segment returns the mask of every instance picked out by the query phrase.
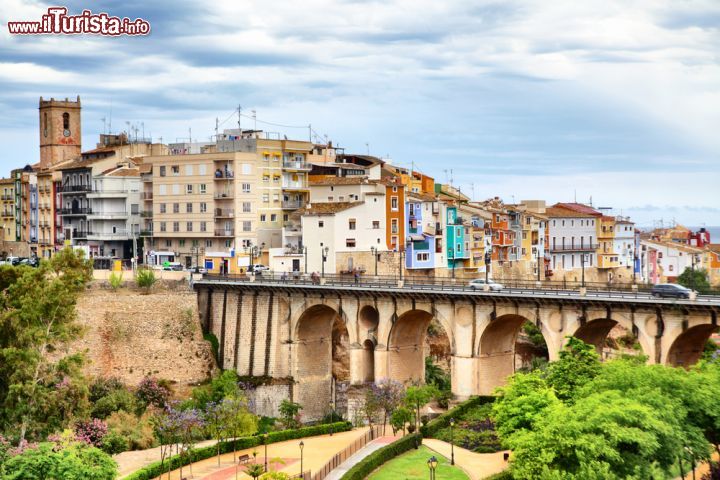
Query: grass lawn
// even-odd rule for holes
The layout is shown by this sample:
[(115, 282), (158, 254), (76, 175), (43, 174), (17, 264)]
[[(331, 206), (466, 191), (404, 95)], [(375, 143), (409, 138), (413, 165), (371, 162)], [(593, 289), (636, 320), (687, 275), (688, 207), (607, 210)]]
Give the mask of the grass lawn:
[(433, 454), (438, 460), (438, 466), (436, 470), (436, 478), (444, 480), (467, 480), (468, 476), (460, 469), (454, 466), (450, 466), (449, 460), (439, 455), (433, 451), (423, 446), (418, 449), (414, 449), (388, 462), (371, 474), (368, 478), (374, 480), (384, 480), (429, 479), (429, 472), (427, 461)]

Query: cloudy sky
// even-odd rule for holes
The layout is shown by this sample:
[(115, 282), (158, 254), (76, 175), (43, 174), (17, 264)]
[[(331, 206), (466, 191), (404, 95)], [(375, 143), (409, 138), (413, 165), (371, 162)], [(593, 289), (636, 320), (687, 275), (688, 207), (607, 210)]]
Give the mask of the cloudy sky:
[(12, 37), (7, 32), (6, 21), (38, 20), (49, 4), (17, 0), (0, 0), (0, 139), (4, 144), (0, 158), (2, 171), (38, 160), (37, 105), (38, 97), (83, 97), (83, 145), (92, 148), (103, 128), (102, 118), (112, 116), (113, 132), (143, 121), (146, 134), (167, 142), (191, 135), (204, 141), (212, 135), (217, 117), (227, 129), (236, 125), (233, 109), (256, 110), (259, 128), (307, 139), (307, 128), (284, 128), (263, 124), (306, 125), (351, 152), (367, 152), (419, 169), (443, 182), (452, 176), (455, 185), (478, 200), (497, 195), (508, 201), (543, 197), (550, 202), (580, 200), (632, 215), (640, 224), (673, 219), (691, 225), (720, 225), (720, 4), (717, 0), (475, 1), (383, 0), (290, 0), (66, 2), (71, 14), (86, 9), (150, 21), (153, 31), (148, 37), (110, 38), (91, 36), (59, 37)]

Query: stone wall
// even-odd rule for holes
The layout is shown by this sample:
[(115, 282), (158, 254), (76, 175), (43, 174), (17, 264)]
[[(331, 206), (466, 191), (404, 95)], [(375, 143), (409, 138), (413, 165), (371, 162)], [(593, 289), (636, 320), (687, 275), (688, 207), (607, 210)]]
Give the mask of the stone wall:
[(96, 284), (78, 299), (78, 322), (86, 328), (85, 337), (69, 347), (71, 351), (87, 351), (88, 362), (85, 372), (93, 376), (117, 377), (128, 384), (137, 384), (146, 374), (181, 384), (192, 384), (208, 380), (216, 367), (209, 343), (203, 340), (197, 313), (197, 295), (188, 289), (176, 291), (158, 289), (147, 296), (126, 288), (113, 292)]
[(249, 401), (251, 406), (251, 410), (257, 415), (262, 416), (279, 417), (279, 407), (283, 400), (291, 398), (291, 384), (276, 384), (274, 385), (261, 385), (249, 392)]
[(18, 257), (30, 257), (31, 253), (29, 244), (26, 242), (20, 242), (8, 241), (0, 240), (0, 253), (5, 252), (8, 256), (12, 255)]

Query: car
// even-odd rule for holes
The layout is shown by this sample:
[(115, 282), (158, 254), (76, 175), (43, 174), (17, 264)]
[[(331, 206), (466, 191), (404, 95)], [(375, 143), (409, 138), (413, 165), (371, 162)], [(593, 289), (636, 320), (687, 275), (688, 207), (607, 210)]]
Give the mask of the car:
[(683, 286), (676, 284), (658, 284), (654, 285), (651, 291), (652, 296), (656, 298), (684, 298), (689, 299), (693, 291)]
[[(469, 286), (473, 289), (480, 289), (484, 290), (486, 285), (485, 279), (475, 279), (469, 282)], [(490, 280), (486, 283), (490, 291), (501, 291), (504, 287), (503, 285)]]
[(248, 272), (255, 273), (257, 273), (270, 270), (268, 269), (270, 268), (266, 266), (261, 264), (253, 264), (255, 265), (251, 265), (248, 269)]
[(16, 265), (20, 262), (20, 258), (19, 257), (9, 256), (7, 258), (6, 256), (5, 263), (7, 265)]

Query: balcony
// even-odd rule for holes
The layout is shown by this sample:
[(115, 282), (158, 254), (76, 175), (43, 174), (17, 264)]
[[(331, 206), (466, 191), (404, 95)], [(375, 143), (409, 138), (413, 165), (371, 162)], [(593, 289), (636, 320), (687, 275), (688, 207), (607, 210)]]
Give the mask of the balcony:
[(123, 230), (122, 231), (110, 232), (93, 232), (88, 234), (88, 240), (104, 240), (108, 241), (117, 240), (115, 241), (124, 240), (128, 240), (133, 238), (133, 235), (129, 235), (127, 231)]
[(282, 209), (290, 210), (302, 208), (305, 206), (305, 202), (300, 200), (293, 200), (287, 201), (283, 200), (282, 203)]
[(311, 164), (303, 161), (285, 160), (283, 162), (283, 169), (295, 171), (309, 171), (313, 168)]
[(234, 218), (234, 209), (226, 209), (216, 208), (214, 211), (214, 217), (217, 218)]
[(233, 200), (235, 195), (233, 190), (228, 190), (230, 191), (219, 192), (215, 192), (214, 196), (215, 200)]
[(152, 173), (145, 173), (141, 174), (141, 181), (144, 182), (152, 182), (153, 176), (152, 178)]
[(152, 200), (153, 198), (153, 192), (143, 192), (142, 198), (145, 200)]
[(300, 225), (291, 223), (284, 223), (282, 231), (282, 235), (286, 237), (295, 236), (302, 236), (302, 229)]
[(234, 174), (232, 171), (228, 171), (224, 172), (220, 170), (216, 170), (214, 174), (214, 180), (231, 180), (234, 178)]
[(64, 185), (59, 187), (59, 191), (64, 194), (73, 193), (86, 193), (91, 191), (91, 185)]
[(72, 238), (75, 239), (87, 239), (87, 237), (92, 235), (93, 233), (92, 231), (74, 230), (72, 232)]
[(94, 211), (87, 216), (93, 219), (122, 219), (128, 217), (128, 213), (125, 211)]
[(215, 237), (233, 237), (235, 236), (234, 231), (234, 229), (230, 228), (232, 229), (215, 229), (214, 234)]
[(140, 216), (144, 218), (152, 218), (153, 216), (153, 211), (151, 210), (144, 210), (140, 212)]
[(282, 190), (308, 190), (309, 188), (304, 181), (292, 181), (284, 178), (282, 184)]
[(147, 230), (141, 230), (140, 232), (140, 236), (143, 237), (149, 237), (153, 235), (153, 230), (149, 229), (145, 229)]
[(550, 246), (549, 251), (554, 253), (573, 252), (594, 252), (598, 249), (598, 244), (589, 244), (585, 245), (566, 245)]
[(61, 215), (66, 216), (76, 216), (92, 214), (92, 208), (62, 208), (60, 211)]
[(8, 194), (3, 194), (0, 198), (5, 201), (13, 200), (14, 199), (14, 195)]

